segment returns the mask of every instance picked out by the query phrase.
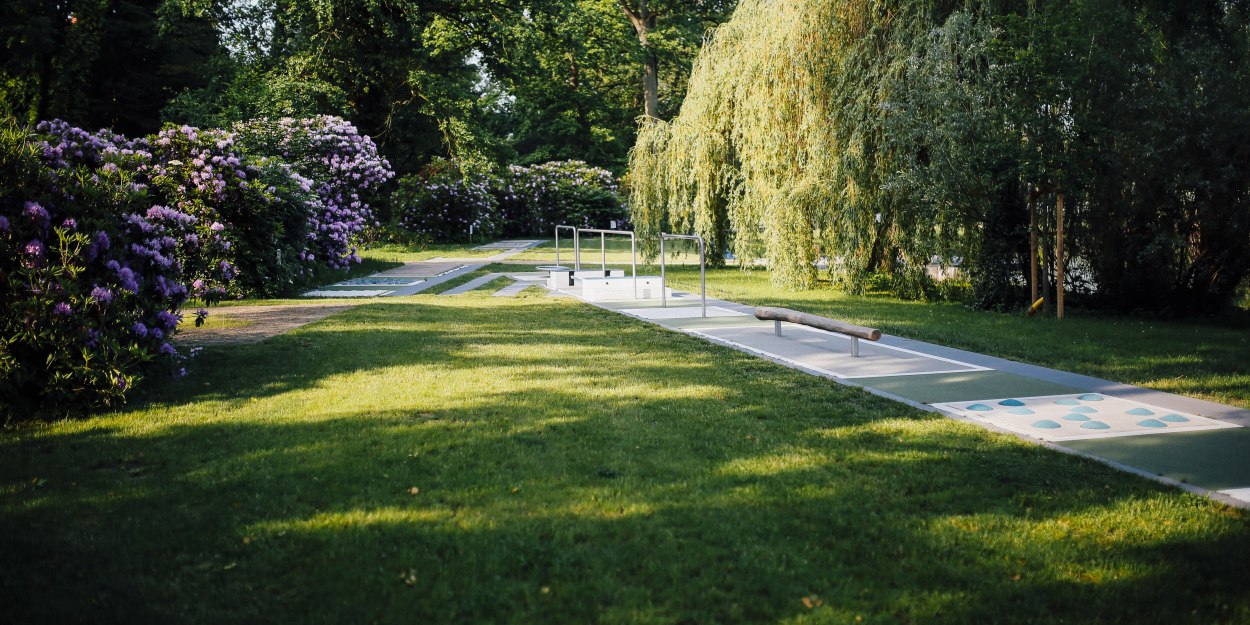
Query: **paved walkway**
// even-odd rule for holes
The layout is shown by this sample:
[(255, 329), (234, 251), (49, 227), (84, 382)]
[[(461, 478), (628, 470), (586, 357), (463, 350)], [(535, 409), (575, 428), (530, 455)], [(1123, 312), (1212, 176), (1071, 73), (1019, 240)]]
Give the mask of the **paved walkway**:
[[(1113, 466), (1233, 505), (1250, 509), (1250, 411), (1244, 409), (888, 335), (877, 342), (859, 341), (860, 357), (852, 357), (849, 337), (782, 322), (780, 337), (774, 322), (755, 319), (753, 306), (709, 298), (704, 318), (698, 296), (676, 292), (665, 307), (655, 300), (595, 302), (591, 304), (739, 350), (916, 407), (1026, 438), (1064, 452), (1094, 458)], [(559, 292), (581, 298), (580, 288), (570, 287)]]
[[(435, 258), (428, 261), (408, 262), (402, 266), (366, 277), (347, 280), (304, 293), (305, 297), (338, 298), (407, 296), (413, 295), (477, 270), (491, 263), (503, 262), (543, 242), (542, 240), (508, 240), (481, 246), (475, 249), (501, 251), (488, 257), (466, 258)], [(467, 290), (480, 286), (484, 281)]]

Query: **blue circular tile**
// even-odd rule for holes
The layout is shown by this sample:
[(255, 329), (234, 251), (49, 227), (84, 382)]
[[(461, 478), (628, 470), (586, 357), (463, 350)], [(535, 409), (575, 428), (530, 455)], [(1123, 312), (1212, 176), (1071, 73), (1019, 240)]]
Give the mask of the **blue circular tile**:
[(1099, 411), (1093, 407), (1085, 406), (1077, 406), (1070, 409), (1073, 413), (1084, 413), (1089, 414), (1096, 413)]
[(1054, 421), (1050, 420), (1040, 420), (1032, 423), (1032, 427), (1043, 429), (1058, 429), (1062, 427), (1062, 425)]
[(1153, 419), (1147, 419), (1138, 422), (1137, 425), (1142, 427), (1153, 428), (1164, 428), (1168, 427), (1167, 424), (1159, 420)]
[(1061, 418), (1066, 421), (1079, 422), (1087, 422), (1091, 420), (1090, 417), (1083, 414), (1075, 413), (1070, 413)]
[(1159, 418), (1162, 421), (1172, 423), (1184, 423), (1191, 421), (1188, 418), (1178, 414), (1170, 414)]
[(1002, 406), (1015, 407), (1019, 407), (1024, 406), (1024, 403), (1019, 400), (1015, 399), (1006, 399), (997, 403)]
[(980, 412), (991, 411), (994, 409), (990, 406), (985, 404), (977, 403), (966, 407), (967, 410)]
[(1086, 401), (1103, 401), (1104, 397), (1098, 394), (1094, 394), (1083, 394), (1077, 397), (1079, 400)]
[(1155, 414), (1153, 411), (1140, 407), (1127, 410), (1126, 413), (1130, 415), (1137, 416), (1151, 416)]
[(1071, 406), (1080, 405), (1078, 400), (1069, 398), (1064, 398), (1066, 399), (1061, 399), (1054, 402), (1056, 405)]
[(1007, 410), (1007, 412), (1012, 414), (1019, 415), (1030, 415), (1034, 414), (1034, 411), (1028, 408), (1021, 407), (1017, 408), (1012, 408)]
[(1103, 430), (1110, 429), (1109, 425), (1100, 421), (1087, 421), (1089, 422), (1082, 423), (1080, 427), (1085, 429), (1098, 430)]

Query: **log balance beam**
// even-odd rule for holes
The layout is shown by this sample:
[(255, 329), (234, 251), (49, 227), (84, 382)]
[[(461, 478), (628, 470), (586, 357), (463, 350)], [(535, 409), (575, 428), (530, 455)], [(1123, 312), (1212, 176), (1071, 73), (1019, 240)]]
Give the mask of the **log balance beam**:
[(772, 320), (775, 324), (775, 336), (782, 336), (781, 323), (783, 321), (850, 336), (852, 340), (851, 353), (852, 357), (859, 357), (858, 339), (863, 339), (877, 342), (881, 336), (880, 330), (851, 324), (824, 317), (784, 308), (768, 307), (757, 307), (754, 313), (755, 317), (761, 320)]

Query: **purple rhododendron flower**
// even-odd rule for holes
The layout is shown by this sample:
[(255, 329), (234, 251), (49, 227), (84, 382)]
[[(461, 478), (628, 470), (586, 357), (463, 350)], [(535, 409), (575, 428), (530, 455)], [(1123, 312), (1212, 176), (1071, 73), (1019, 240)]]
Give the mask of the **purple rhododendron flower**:
[(219, 222), (213, 222), (210, 226), (210, 230), (213, 232), (220, 232), (224, 230), (225, 226)]
[(10, 228), (10, 223), (8, 219), (4, 216), (0, 216), (0, 231), (8, 231)]
[(63, 221), (62, 225), (65, 229), (72, 230), (77, 228), (77, 221), (71, 218), (68, 218)]
[(141, 322), (137, 322), (133, 324), (131, 329), (134, 334), (142, 338), (148, 336), (148, 330), (146, 326)]
[(160, 325), (168, 330), (171, 330), (175, 328), (181, 320), (180, 316), (170, 312), (163, 310), (157, 313), (157, 318)]
[(95, 244), (99, 249), (100, 253), (109, 250), (110, 246), (110, 239), (106, 232), (100, 231), (96, 233)]
[(46, 228), (50, 221), (50, 214), (40, 204), (33, 202), (26, 202), (23, 213), (34, 223), (35, 223), (41, 228)]
[(54, 307), (53, 312), (60, 316), (70, 316), (73, 312), (71, 307), (68, 303), (64, 302), (60, 302)]
[(158, 328), (151, 328), (148, 335), (154, 339), (159, 340), (163, 339), (165, 335), (163, 331)]
[(90, 293), (90, 298), (91, 298), (103, 304), (107, 304), (111, 302), (113, 298), (113, 293), (107, 289), (99, 286), (95, 286)]
[(173, 356), (177, 353), (175, 348), (169, 343), (163, 343), (159, 349), (160, 353), (167, 355)]

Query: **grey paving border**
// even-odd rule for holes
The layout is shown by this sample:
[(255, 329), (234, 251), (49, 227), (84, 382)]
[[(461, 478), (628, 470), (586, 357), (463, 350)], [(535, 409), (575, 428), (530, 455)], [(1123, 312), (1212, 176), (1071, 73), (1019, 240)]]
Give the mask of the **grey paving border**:
[(884, 334), (880, 342), (932, 355), (958, 360), (1004, 372), (1131, 400), (1188, 413), (1201, 415), (1250, 428), (1250, 411), (1212, 402), (1078, 374), (942, 346)]
[(431, 278), (420, 284), (414, 286), (396, 290), (389, 296), (399, 296), (414, 295), (437, 285), (441, 284), (477, 270), (485, 266), (485, 264), (471, 264), (433, 278)]
[(467, 293), (484, 285), (502, 276), (504, 274), (491, 272), (478, 277), (458, 286), (440, 293), (440, 296), (453, 296)]

